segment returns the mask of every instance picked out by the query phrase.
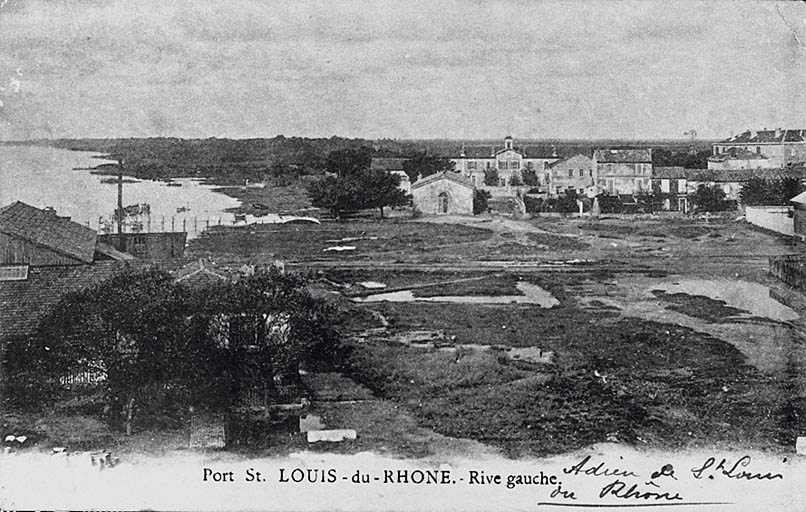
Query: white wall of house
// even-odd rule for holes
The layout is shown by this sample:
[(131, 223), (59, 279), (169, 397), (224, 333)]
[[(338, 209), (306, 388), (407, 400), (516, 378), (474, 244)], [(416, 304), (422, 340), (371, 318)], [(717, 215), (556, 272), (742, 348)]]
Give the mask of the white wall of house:
[(436, 180), (422, 185), (413, 187), (411, 192), (414, 205), (421, 213), (428, 215), (451, 214), (473, 214), (473, 201), (474, 189), (446, 178)]

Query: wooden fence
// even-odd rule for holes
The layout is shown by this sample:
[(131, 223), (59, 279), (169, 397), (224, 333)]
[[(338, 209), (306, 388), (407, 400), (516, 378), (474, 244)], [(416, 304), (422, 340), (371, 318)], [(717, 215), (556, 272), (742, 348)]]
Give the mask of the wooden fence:
[(769, 270), (771, 274), (788, 285), (802, 291), (806, 291), (806, 255), (784, 255), (782, 256), (774, 256), (769, 258)]
[(98, 384), (106, 379), (106, 374), (104, 371), (96, 369), (85, 369), (72, 372), (59, 378), (60, 385), (64, 387), (90, 387)]

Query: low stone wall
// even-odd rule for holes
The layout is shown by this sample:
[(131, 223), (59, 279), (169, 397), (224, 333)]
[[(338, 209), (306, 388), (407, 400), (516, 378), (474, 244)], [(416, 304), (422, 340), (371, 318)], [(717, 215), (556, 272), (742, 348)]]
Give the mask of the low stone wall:
[(766, 229), (788, 236), (795, 236), (794, 221), (791, 210), (785, 206), (761, 206), (751, 207), (749, 206), (745, 208), (745, 218), (747, 222)]

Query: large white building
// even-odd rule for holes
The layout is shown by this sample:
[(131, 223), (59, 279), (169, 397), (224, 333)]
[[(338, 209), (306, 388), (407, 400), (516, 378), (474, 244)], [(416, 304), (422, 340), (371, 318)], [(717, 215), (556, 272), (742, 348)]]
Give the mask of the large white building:
[(494, 186), (509, 187), (523, 184), (523, 171), (532, 169), (537, 175), (539, 186), (546, 186), (549, 179), (548, 168), (550, 164), (559, 160), (555, 151), (550, 155), (527, 154), (526, 149), (515, 147), (512, 136), (506, 136), (503, 147), (487, 146), (480, 146), (464, 147), (459, 155), (451, 158), (455, 165), (455, 170), (468, 178), (473, 185), (478, 188), (485, 188), (490, 186), (485, 184), (485, 171), (495, 169), (498, 175), (498, 183)]
[(773, 130), (749, 130), (717, 143), (713, 144), (713, 154), (708, 160), (708, 169), (717, 170), (744, 169), (760, 169), (781, 168), (797, 164), (806, 164), (806, 130), (802, 129), (787, 130), (779, 128)]

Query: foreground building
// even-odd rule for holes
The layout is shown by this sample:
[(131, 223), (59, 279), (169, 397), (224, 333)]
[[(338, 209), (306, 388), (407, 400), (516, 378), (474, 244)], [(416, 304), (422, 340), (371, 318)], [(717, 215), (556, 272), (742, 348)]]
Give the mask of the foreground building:
[(65, 266), (90, 264), (96, 261), (107, 260), (130, 260), (135, 258), (99, 240), (96, 231), (72, 221), (69, 217), (59, 216), (53, 209), (40, 209), (18, 201), (0, 209), (0, 265), (22, 265), (39, 266), (52, 265)]
[(766, 168), (779, 168), (806, 163), (806, 129), (784, 129), (778, 128), (774, 130), (750, 130), (713, 144), (713, 154), (708, 161), (708, 168), (718, 170), (729, 168), (745, 168), (749, 169)]
[(424, 214), (428, 215), (439, 214), (472, 214), (475, 188), (469, 179), (455, 172), (443, 171), (418, 180), (411, 187), (414, 207)]

